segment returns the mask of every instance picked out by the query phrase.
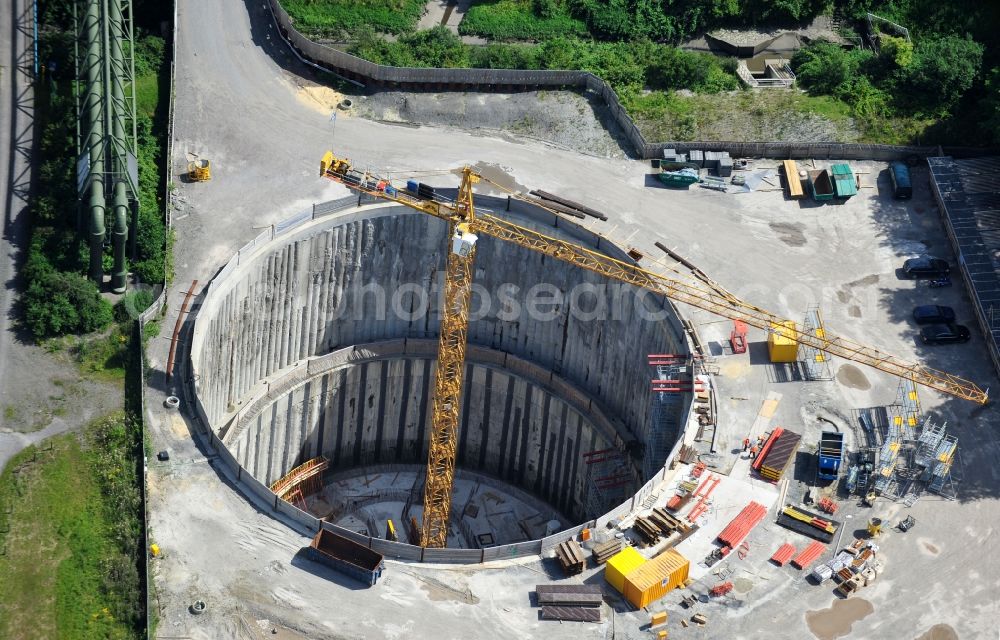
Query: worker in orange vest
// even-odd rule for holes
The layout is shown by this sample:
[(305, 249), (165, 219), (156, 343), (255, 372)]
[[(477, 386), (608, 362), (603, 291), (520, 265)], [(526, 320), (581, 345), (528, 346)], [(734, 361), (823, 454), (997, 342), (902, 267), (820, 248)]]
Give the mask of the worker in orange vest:
[(750, 442), (749, 438), (744, 438), (743, 443), (743, 451), (746, 452), (750, 446)]
[(758, 449), (757, 445), (755, 445), (751, 447), (750, 452), (750, 459), (754, 459), (755, 458), (757, 454), (759, 449)]

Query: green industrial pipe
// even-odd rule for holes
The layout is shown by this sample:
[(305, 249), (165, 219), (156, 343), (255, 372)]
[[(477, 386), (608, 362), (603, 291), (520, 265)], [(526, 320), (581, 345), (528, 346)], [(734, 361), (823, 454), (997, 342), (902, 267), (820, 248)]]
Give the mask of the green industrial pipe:
[(103, 177), (95, 175), (90, 187), (91, 194), (89, 206), (91, 215), (89, 235), (90, 251), (90, 266), (89, 271), (91, 279), (94, 279), (100, 285), (103, 280), (103, 245), (105, 233), (105, 203)]
[(90, 259), (89, 277), (100, 285), (103, 283), (103, 246), (105, 238), (105, 213), (106, 207), (104, 187), (104, 129), (101, 110), (103, 87), (101, 69), (101, 45), (99, 0), (91, 0), (87, 9), (86, 25), (87, 41), (87, 81), (88, 85), (87, 116), (89, 125), (90, 169), (92, 180), (90, 185), (89, 220), (88, 235)]
[(114, 293), (124, 293), (126, 289), (127, 271), (125, 256), (126, 243), (128, 234), (127, 219), (129, 210), (126, 183), (120, 179), (115, 185), (114, 200), (114, 224), (112, 236), (112, 241), (114, 264), (111, 279), (111, 288)]
[[(126, 80), (123, 76), (124, 60), (122, 45), (125, 33), (122, 22), (121, 8), (118, 0), (110, 0), (110, 37), (109, 42), (112, 75), (109, 79), (112, 92), (112, 101), (108, 104), (112, 117), (112, 151), (114, 159), (114, 170), (119, 177), (115, 185), (114, 200), (114, 223), (112, 239), (113, 261), (111, 289), (116, 293), (124, 293), (126, 289), (127, 270), (125, 254), (128, 237), (128, 199), (125, 181), (128, 168), (125, 124), (126, 120), (124, 92), (123, 88)], [(109, 0), (104, 0), (107, 8)]]

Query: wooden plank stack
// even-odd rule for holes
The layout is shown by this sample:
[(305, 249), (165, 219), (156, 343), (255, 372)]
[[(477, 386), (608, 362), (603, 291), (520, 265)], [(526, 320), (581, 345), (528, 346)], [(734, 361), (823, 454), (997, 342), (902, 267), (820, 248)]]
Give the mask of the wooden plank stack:
[(786, 470), (793, 462), (801, 441), (801, 435), (787, 430), (783, 430), (770, 447), (766, 449), (766, 454), (759, 468), (759, 472), (762, 477), (773, 482), (778, 482)]
[(536, 585), (537, 604), (541, 607), (542, 619), (549, 620), (592, 622), (600, 622), (603, 597), (600, 585), (577, 585)]
[(655, 508), (650, 515), (637, 517), (633, 526), (634, 531), (638, 533), (644, 542), (649, 545), (654, 545), (663, 537), (668, 537), (675, 532), (685, 534), (691, 527), (661, 508)]
[(573, 575), (582, 573), (586, 563), (586, 559), (581, 546), (576, 541), (571, 539), (561, 543), (556, 548), (556, 556), (564, 572), (568, 575)]
[(592, 550), (592, 556), (598, 566), (606, 563), (609, 558), (621, 551), (622, 547), (622, 540), (614, 538), (606, 542), (595, 545)]

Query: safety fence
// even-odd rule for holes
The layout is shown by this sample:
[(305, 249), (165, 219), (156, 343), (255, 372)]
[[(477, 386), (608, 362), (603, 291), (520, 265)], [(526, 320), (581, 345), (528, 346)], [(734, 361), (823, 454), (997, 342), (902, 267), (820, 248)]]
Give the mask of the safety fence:
[[(268, 0), (273, 19), (286, 44), (304, 61), (361, 85), (372, 85), (379, 88), (451, 91), (466, 90), (501, 91), (522, 91), (546, 88), (580, 90), (599, 96), (608, 109), (610, 118), (629, 141), (635, 156), (641, 159), (659, 159), (665, 149), (687, 150), (692, 148), (716, 151), (728, 151), (732, 157), (790, 158), (799, 159), (889, 160), (917, 156), (924, 157), (942, 153), (939, 146), (902, 146), (853, 143), (825, 143), (811, 144), (772, 142), (697, 142), (685, 141), (648, 142), (622, 105), (615, 91), (608, 83), (591, 73), (577, 70), (540, 70), (425, 68), (394, 67), (376, 64), (340, 50), (314, 42), (298, 32), (278, 0)], [(968, 147), (944, 147), (943, 152), (948, 155), (963, 157), (988, 154), (991, 150)]]

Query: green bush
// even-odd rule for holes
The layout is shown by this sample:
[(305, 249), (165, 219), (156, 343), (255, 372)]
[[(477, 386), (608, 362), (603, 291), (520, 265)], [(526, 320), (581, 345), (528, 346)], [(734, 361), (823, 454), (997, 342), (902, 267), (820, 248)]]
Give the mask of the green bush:
[(111, 324), (113, 318), (111, 305), (101, 297), (96, 284), (77, 273), (56, 271), (40, 253), (33, 251), (22, 271), (25, 280), (28, 284), (21, 297), (25, 322), (36, 338), (63, 335), (69, 333), (87, 333), (104, 329)]
[(463, 35), (470, 35), (488, 38), (495, 41), (514, 40), (541, 40), (556, 36), (585, 36), (589, 33), (584, 22), (572, 17), (554, 0), (536, 0), (532, 3), (524, 0), (500, 0), (496, 2), (472, 5), (459, 26), (459, 32)]
[(974, 84), (981, 68), (984, 50), (983, 46), (967, 37), (945, 36), (918, 41), (914, 51), (912, 64), (899, 71), (899, 85), (904, 92), (904, 102), (915, 112), (939, 117), (950, 111)]
[(860, 60), (841, 46), (830, 42), (820, 41), (798, 51), (793, 57), (791, 63), (799, 85), (815, 95), (820, 94), (836, 95), (842, 86), (858, 72)]
[(499, 69), (534, 69), (538, 67), (538, 63), (536, 53), (537, 49), (531, 46), (492, 44), (484, 46), (470, 48), (470, 65), (474, 68)]
[(339, 37), (357, 32), (365, 28), (370, 28), (382, 33), (401, 34), (413, 31), (422, 13), (425, 4), (424, 0), (282, 0), (282, 5), (292, 19), (294, 26), (305, 35), (315, 37)]

